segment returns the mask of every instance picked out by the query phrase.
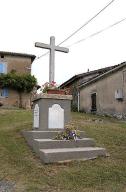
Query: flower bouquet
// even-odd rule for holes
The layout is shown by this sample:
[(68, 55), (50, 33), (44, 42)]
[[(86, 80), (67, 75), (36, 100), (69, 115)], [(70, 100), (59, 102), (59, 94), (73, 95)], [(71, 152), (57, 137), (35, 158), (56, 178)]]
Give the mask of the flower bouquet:
[(65, 93), (66, 95), (65, 90), (59, 88), (57, 84), (55, 83), (57, 82), (52, 81), (51, 83), (47, 82), (46, 83), (42, 85), (41, 90), (43, 93), (52, 94), (58, 94), (65, 95)]
[(77, 141), (75, 140), (80, 139), (80, 135), (77, 130), (72, 128), (73, 127), (69, 128), (67, 128), (69, 127), (65, 128), (65, 130), (57, 134), (55, 138), (53, 139), (60, 140), (74, 140)]

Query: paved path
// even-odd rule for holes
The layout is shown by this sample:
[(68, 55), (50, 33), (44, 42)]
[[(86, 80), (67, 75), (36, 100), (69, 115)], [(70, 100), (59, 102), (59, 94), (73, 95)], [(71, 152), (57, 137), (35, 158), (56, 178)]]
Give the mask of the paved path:
[(16, 184), (6, 181), (7, 180), (3, 180), (1, 181), (0, 182), (0, 192), (13, 192), (14, 190), (14, 185)]

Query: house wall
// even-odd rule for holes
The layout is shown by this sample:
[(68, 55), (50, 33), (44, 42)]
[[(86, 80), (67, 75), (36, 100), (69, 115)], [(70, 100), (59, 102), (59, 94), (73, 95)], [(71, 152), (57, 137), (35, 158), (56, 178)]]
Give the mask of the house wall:
[[(12, 72), (10, 71), (14, 70), (17, 72), (15, 73), (21, 74), (25, 73), (30, 74), (31, 72), (31, 64), (32, 62), (30, 57), (26, 58), (28, 57), (8, 55), (4, 55), (4, 58), (0, 58), (0, 62), (3, 63), (5, 63), (7, 66), (7, 73)], [(10, 106), (19, 107), (19, 94), (18, 92), (14, 90), (8, 89), (8, 96), (6, 97), (0, 97), (0, 103), (4, 104), (2, 105), (5, 106)], [(31, 94), (27, 93), (23, 93), (22, 96), (22, 107), (25, 108), (30, 108), (31, 104)]]
[(85, 76), (80, 77), (77, 79), (76, 79), (66, 86), (65, 86), (62, 88), (69, 89), (69, 94), (71, 94), (73, 98), (72, 101), (72, 108), (73, 110), (77, 110), (78, 104), (78, 94), (79, 90), (78, 87), (83, 81), (83, 83), (87, 81), (92, 78), (96, 77), (98, 75), (97, 71), (96, 73)]
[[(81, 87), (80, 94), (80, 110), (83, 111), (87, 112), (91, 112), (91, 95), (92, 93), (96, 93), (96, 99), (97, 113), (100, 114), (108, 114), (120, 117), (121, 118), (126, 116), (126, 70), (125, 72), (126, 68), (125, 66), (124, 68), (101, 79), (97, 81), (82, 88)], [(118, 89), (122, 89), (123, 91), (123, 100), (119, 100), (115, 99), (115, 91)]]
[[(0, 103), (3, 104), (4, 107), (13, 107), (11, 106), (16, 107), (20, 107), (20, 100), (19, 93), (17, 91), (10, 89), (8, 91), (8, 96), (6, 97), (0, 97)], [(26, 109), (30, 109), (31, 107), (31, 94), (29, 93), (22, 93), (21, 96), (22, 104), (22, 108)]]
[(31, 73), (31, 68), (30, 70), (31, 66), (31, 62), (32, 64), (31, 59), (31, 58), (17, 56), (5, 55), (3, 59), (1, 57), (0, 62), (2, 62), (6, 63), (7, 67), (7, 73), (11, 72), (12, 70), (16, 70), (17, 73)]

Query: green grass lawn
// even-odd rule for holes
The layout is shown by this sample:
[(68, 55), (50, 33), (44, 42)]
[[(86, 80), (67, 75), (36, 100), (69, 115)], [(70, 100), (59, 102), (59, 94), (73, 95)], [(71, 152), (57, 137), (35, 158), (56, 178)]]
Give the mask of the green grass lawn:
[(96, 142), (96, 146), (105, 147), (110, 155), (110, 157), (104, 158), (100, 158), (93, 160), (77, 162), (78, 161), (61, 164), (57, 164), (43, 165), (40, 161), (30, 149), (27, 145), (24, 139), (21, 134), (21, 130), (26, 130), (31, 129), (32, 125), (32, 112), (24, 110), (2, 110), (1, 108), (0, 113), (0, 181), (7, 181), (15, 183), (15, 192), (26, 192), (71, 192), (126, 192), (126, 123), (112, 118), (102, 117), (93, 115), (89, 115), (81, 113), (72, 113), (72, 124), (79, 129), (84, 130), (88, 136), (94, 138)]

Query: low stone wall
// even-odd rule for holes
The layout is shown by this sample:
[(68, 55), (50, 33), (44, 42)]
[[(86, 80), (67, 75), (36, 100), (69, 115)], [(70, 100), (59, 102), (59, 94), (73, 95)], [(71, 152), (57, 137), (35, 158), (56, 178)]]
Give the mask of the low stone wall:
[(79, 112), (90, 114), (94, 114), (102, 116), (112, 117), (116, 118), (120, 120), (126, 120), (126, 113), (119, 113), (115, 112), (117, 113), (102, 112), (96, 112), (98, 111), (91, 112), (87, 112), (83, 110), (82, 110)]
[(100, 115), (104, 116), (102, 115), (112, 117), (122, 120), (120, 119), (125, 120), (126, 120), (126, 113), (116, 113), (118, 112), (114, 113), (110, 113), (106, 112), (101, 113), (100, 111), (100, 113), (96, 112), (96, 114)]

